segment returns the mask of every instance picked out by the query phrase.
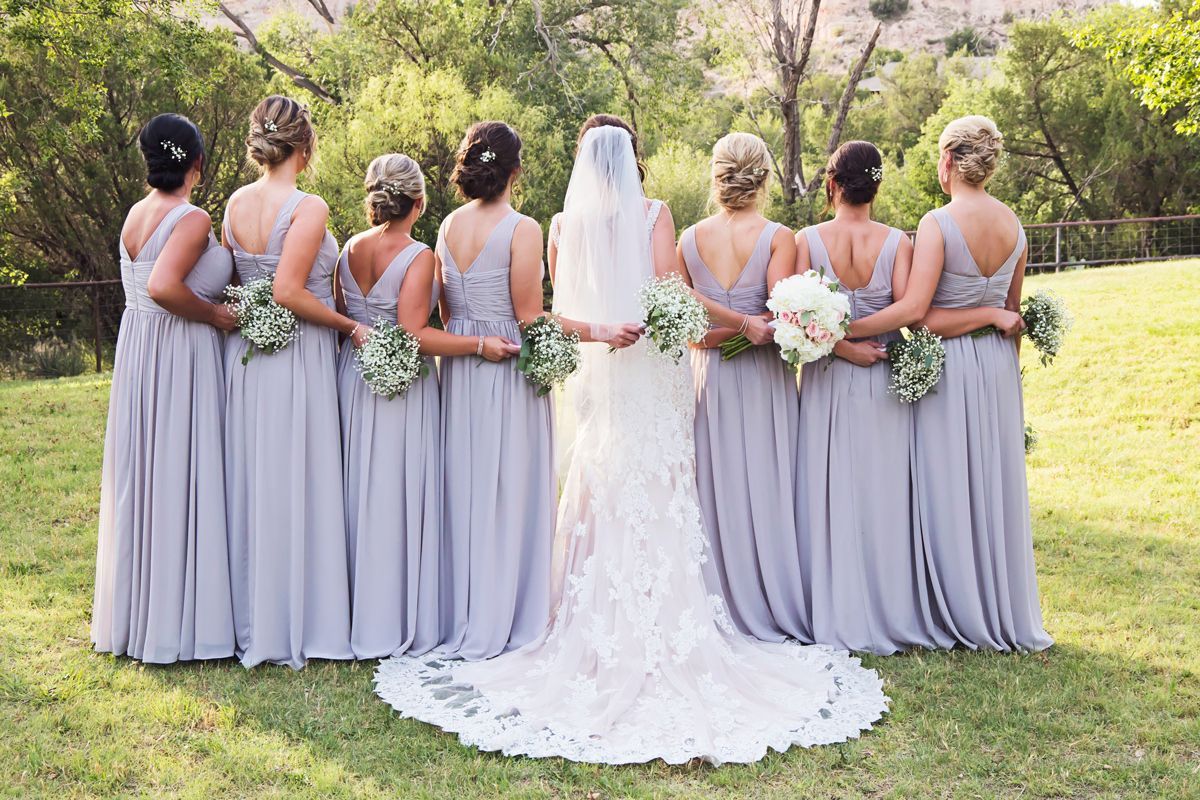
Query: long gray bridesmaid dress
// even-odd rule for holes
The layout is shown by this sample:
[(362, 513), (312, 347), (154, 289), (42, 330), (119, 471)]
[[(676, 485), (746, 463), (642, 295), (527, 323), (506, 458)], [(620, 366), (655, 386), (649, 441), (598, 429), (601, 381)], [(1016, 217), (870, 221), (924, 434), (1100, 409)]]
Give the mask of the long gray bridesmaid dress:
[[(755, 347), (728, 361), (722, 361), (719, 349), (694, 349), (691, 358), (697, 405), (695, 418), (696, 468), (701, 511), (713, 558), (705, 565), (708, 580), (717, 583), (727, 600), (731, 617), (741, 631), (764, 641), (781, 641), (787, 637), (812, 642), (811, 619), (801, 581), (795, 507), (796, 461), (799, 427), (798, 397), (795, 379), (774, 347)], [(767, 278), (772, 238), (781, 226), (769, 221), (761, 231), (752, 254), (729, 290), (720, 284), (696, 248), (694, 227), (686, 229), (681, 236), (682, 253), (695, 289), (716, 302), (743, 314), (756, 315), (766, 312)]]
[[(1014, 340), (994, 334), (981, 336), (966, 335), (945, 340), (946, 360), (943, 376), (934, 393), (927, 394), (914, 408), (915, 520), (922, 538), (934, 599), (948, 632), (966, 647), (1000, 650), (1043, 650), (1053, 642), (1043, 628), (1034, 563), (1025, 468), (1023, 400), (1019, 362)], [(995, 274), (985, 277), (971, 255), (962, 234), (947, 207), (930, 212), (942, 231), (945, 251), (944, 268), (932, 304), (944, 308), (1002, 307), (1026, 241), (1021, 228), (1014, 251)]]
[[(96, 649), (156, 663), (232, 656), (234, 640), (226, 534), (222, 444), (225, 403), (223, 387), (222, 332), (207, 324), (175, 316), (148, 296), (147, 281), (178, 220), (198, 207), (185, 203), (169, 211), (134, 259), (120, 242), (121, 272), (126, 301), (116, 348), (103, 461), (96, 578), (91, 633)], [(199, 298), (218, 301), (233, 271), (228, 252), (210, 235), (209, 245), (184, 281)]]
[[(885, 360), (866, 368), (836, 357), (804, 365), (801, 380), (798, 502), (805, 589), (811, 596), (814, 638), (820, 644), (886, 655), (913, 647), (950, 647), (954, 641), (940, 629), (931, 605), (925, 566), (912, 526), (910, 450), (913, 408), (888, 392), (890, 370)], [(892, 304), (892, 269), (903, 232), (892, 228), (878, 256), (868, 283), (856, 290), (840, 289), (849, 298), (853, 320), (868, 316)], [(813, 268), (837, 276), (839, 266), (832, 263), (816, 227), (804, 229)], [(884, 344), (899, 337), (898, 331), (874, 338)]]
[[(226, 351), (226, 389), (228, 401), (225, 454), (231, 569), (238, 650), (243, 665), (249, 668), (266, 661), (301, 669), (308, 658), (352, 659), (349, 637), (348, 561), (343, 500), (339, 417), (336, 374), (337, 332), (301, 319), (299, 338), (275, 354), (255, 353), (245, 366), (240, 362), (249, 344), (240, 336), (229, 336)], [(276, 271), (295, 207), (308, 195), (298, 190), (282, 205), (263, 254), (247, 253), (237, 242), (227, 218), (224, 233), (243, 284)], [(306, 284), (308, 289), (327, 306), (333, 308), (332, 277), (339, 253), (332, 235), (326, 232)]]
[[(516, 368), (516, 358), (494, 363), (475, 356), (441, 358), (443, 482), (444, 506), (440, 590), (441, 648), (446, 654), (472, 660), (488, 658), (530, 642), (543, 632), (549, 617), (550, 574), (557, 486), (554, 464), (553, 413), (550, 396), (538, 397), (535, 389)], [(447, 331), (464, 336), (502, 336), (519, 343), (521, 337), (510, 294), (510, 257), (513, 232), (522, 215), (514, 210), (495, 227), (475, 261), (461, 272), (444, 240), (445, 223), (439, 232), (438, 243), (444, 293), (450, 312)]]
[[(389, 400), (371, 392), (355, 365), (354, 347), (346, 342), (339, 355), (337, 379), (341, 421), (346, 520), (350, 562), (351, 644), (356, 659), (381, 658), (400, 653), (422, 654), (438, 644), (438, 556), (442, 518), (439, 390), (432, 359), (427, 359), (431, 374), (416, 380), (405, 393)], [(345, 251), (339, 262), (339, 276), (348, 316), (365, 325), (374, 325), (380, 317), (396, 323), (399, 292), (411, 263), (428, 246), (414, 241), (395, 256), (374, 285), (364, 294), (350, 270)], [(427, 314), (437, 302), (438, 288), (435, 282)]]

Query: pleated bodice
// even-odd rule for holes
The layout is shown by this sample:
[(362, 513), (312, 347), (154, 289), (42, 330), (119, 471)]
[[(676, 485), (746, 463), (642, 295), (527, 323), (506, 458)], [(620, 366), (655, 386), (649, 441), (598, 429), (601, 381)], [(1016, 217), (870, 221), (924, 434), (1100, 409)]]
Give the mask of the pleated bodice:
[(455, 261), (444, 239), (444, 226), (439, 232), (437, 247), (443, 266), (442, 273), (445, 295), (452, 321), (501, 322), (516, 322), (510, 288), (510, 250), (513, 231), (523, 215), (514, 210), (495, 227), (478, 255), (464, 273)]

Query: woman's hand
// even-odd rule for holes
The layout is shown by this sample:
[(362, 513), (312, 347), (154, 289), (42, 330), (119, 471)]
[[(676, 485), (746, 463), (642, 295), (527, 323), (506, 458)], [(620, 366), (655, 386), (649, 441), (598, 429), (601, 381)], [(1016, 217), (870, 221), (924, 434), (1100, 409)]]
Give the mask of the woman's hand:
[(868, 367), (880, 361), (888, 359), (886, 347), (880, 343), (872, 340), (860, 341), (853, 341), (841, 340), (835, 346), (834, 351), (835, 355), (848, 361), (858, 366)]
[(374, 329), (369, 326), (360, 324), (355, 326), (350, 335), (350, 340), (355, 348), (361, 348), (366, 341), (370, 332)]
[(483, 339), (482, 351), (480, 355), (487, 360), (493, 362), (500, 362), (520, 353), (520, 346), (503, 337), (497, 336), (488, 336)]
[(765, 316), (757, 315), (750, 315), (745, 319), (747, 320), (745, 328), (742, 332), (751, 343), (755, 345), (763, 345), (772, 343), (774, 340), (774, 329), (770, 327), (768, 320)]
[(613, 349), (622, 349), (637, 343), (644, 331), (644, 326), (639, 323), (623, 323), (625, 324), (595, 326), (599, 329), (594, 332), (594, 338), (598, 341), (606, 343)]
[(1019, 334), (1025, 329), (1026, 325), (1023, 319), (1019, 313), (1002, 308), (998, 308), (994, 310), (994, 320), (992, 324), (1006, 337), (1011, 337)]
[(212, 304), (211, 316), (208, 321), (211, 325), (223, 331), (229, 332), (235, 330), (239, 325), (238, 320), (228, 305), (223, 303)]

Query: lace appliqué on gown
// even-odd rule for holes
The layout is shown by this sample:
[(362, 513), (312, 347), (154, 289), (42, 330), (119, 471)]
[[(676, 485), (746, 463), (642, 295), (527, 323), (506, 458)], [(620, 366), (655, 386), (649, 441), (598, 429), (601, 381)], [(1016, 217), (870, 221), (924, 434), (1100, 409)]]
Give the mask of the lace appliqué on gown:
[[(754, 762), (773, 750), (828, 744), (856, 737), (884, 714), (888, 703), (879, 677), (846, 653), (820, 647), (758, 642), (735, 632), (722, 597), (707, 593), (700, 570), (708, 555), (695, 488), (692, 383), (686, 366), (677, 366), (642, 343), (617, 354), (588, 354), (596, 368), (620, 369), (621, 389), (599, 399), (580, 392), (578, 401), (603, 404), (602, 419), (581, 428), (559, 506), (562, 600), (545, 634), (527, 646), (491, 660), (469, 664), (430, 657), (397, 657), (379, 664), (376, 693), (402, 713), (458, 734), (464, 744), (507, 754), (612, 764), (662, 761)], [(587, 365), (574, 380), (588, 381)]]

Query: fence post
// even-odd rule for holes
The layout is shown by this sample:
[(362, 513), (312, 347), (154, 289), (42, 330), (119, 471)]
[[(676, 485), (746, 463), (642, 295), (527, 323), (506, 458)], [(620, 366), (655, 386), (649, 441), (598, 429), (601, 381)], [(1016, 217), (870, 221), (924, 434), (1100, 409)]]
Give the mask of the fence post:
[(1061, 238), (1062, 226), (1055, 226), (1055, 272), (1061, 271)]
[(102, 372), (102, 347), (101, 328), (100, 305), (100, 287), (97, 285), (92, 285), (92, 305), (93, 329), (95, 356), (95, 371), (98, 373)]

